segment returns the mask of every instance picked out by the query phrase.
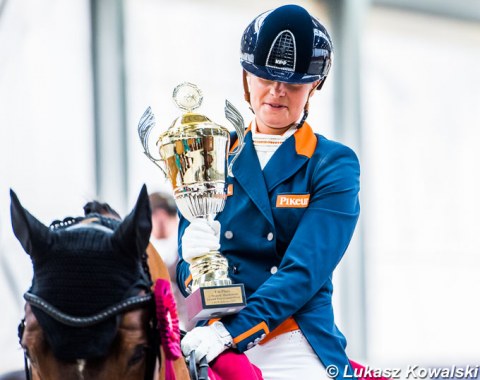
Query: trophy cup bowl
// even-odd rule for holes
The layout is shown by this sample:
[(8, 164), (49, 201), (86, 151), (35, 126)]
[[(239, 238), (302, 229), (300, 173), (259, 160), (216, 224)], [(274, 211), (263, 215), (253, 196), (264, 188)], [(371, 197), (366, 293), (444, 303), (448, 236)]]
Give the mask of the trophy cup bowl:
[[(234, 152), (229, 152), (230, 136), (228, 129), (213, 122), (204, 115), (192, 112), (201, 105), (203, 99), (201, 91), (192, 83), (182, 83), (174, 89), (173, 98), (178, 107), (186, 112), (175, 120), (169, 128), (159, 136), (157, 142), (160, 158), (153, 158), (148, 148), (149, 135), (155, 123), (155, 118), (149, 107), (140, 120), (138, 128), (139, 135), (146, 154), (162, 171), (173, 187), (173, 193), (178, 209), (187, 220), (191, 221), (198, 217), (212, 221), (224, 208), (227, 195), (226, 178), (235, 160), (243, 147), (244, 129), (243, 119), (238, 111), (226, 100), (225, 116), (234, 126), (237, 132), (239, 143)], [(192, 276), (191, 293), (186, 300), (188, 318), (192, 321), (214, 318), (238, 312), (247, 304), (243, 284), (233, 284), (228, 275), (228, 261), (219, 251), (211, 251), (191, 261), (190, 270)], [(230, 155), (234, 156), (228, 166), (228, 159)]]

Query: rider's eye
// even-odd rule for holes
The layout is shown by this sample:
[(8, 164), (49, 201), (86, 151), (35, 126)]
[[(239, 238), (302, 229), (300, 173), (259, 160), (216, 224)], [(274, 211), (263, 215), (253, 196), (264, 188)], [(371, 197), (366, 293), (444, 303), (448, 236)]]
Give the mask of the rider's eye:
[(149, 349), (149, 347), (145, 345), (139, 345), (135, 347), (133, 354), (129, 360), (128, 363), (129, 366), (132, 366), (138, 363), (144, 359), (146, 355), (146, 353)]

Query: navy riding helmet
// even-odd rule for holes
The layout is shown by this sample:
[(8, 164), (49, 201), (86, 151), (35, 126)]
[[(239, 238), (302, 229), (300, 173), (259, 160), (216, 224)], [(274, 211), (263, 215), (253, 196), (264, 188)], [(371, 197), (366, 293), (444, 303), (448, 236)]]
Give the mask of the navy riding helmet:
[(329, 34), (323, 25), (303, 8), (296, 5), (286, 5), (261, 14), (252, 21), (243, 33), (241, 44), (241, 65), (247, 72), (264, 79), (295, 84), (311, 83), (319, 80), (323, 80), (327, 77), (332, 61), (332, 44)]

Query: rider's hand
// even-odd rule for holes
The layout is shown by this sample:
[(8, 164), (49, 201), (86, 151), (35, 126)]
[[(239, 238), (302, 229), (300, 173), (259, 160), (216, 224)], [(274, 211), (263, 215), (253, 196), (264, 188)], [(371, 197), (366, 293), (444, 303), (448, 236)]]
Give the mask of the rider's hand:
[(210, 223), (205, 219), (197, 218), (192, 220), (189, 226), (186, 228), (182, 237), (182, 256), (184, 260), (190, 264), (195, 257), (202, 256), (212, 250), (218, 250), (220, 247), (220, 224), (217, 220)]
[(197, 327), (187, 333), (181, 342), (181, 346), (184, 356), (188, 357), (193, 350), (195, 350), (195, 360), (197, 364), (202, 358), (206, 356), (207, 362), (210, 362), (225, 350), (233, 346), (233, 341), (231, 336), (222, 323), (217, 321), (210, 325), (202, 327)]

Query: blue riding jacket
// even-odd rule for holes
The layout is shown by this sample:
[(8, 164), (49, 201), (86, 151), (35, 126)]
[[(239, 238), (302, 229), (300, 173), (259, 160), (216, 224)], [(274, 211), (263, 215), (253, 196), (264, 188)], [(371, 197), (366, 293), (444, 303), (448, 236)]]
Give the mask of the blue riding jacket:
[[(222, 318), (223, 323), (234, 339), (238, 350), (242, 352), (254, 345), (288, 318), (292, 316), (324, 366), (335, 365), (340, 371), (339, 379), (349, 362), (345, 352), (346, 340), (335, 324), (332, 303), (332, 273), (349, 245), (359, 214), (359, 163), (355, 154), (350, 148), (314, 133), (306, 122), (303, 127), (298, 130), (280, 146), (262, 171), (252, 140), (252, 134), (248, 128), (245, 138), (245, 146), (233, 166), (233, 177), (228, 177), (229, 195), (224, 209), (216, 218), (221, 224), (221, 252), (229, 261), (229, 276), (235, 283), (244, 283), (247, 299), (247, 306), (237, 314)], [(188, 284), (190, 273), (188, 264), (181, 259), (177, 267), (178, 284)], [(181, 216), (179, 231), (179, 252), (181, 256), (181, 237), (189, 222)], [(186, 289), (181, 289), (186, 297)]]

